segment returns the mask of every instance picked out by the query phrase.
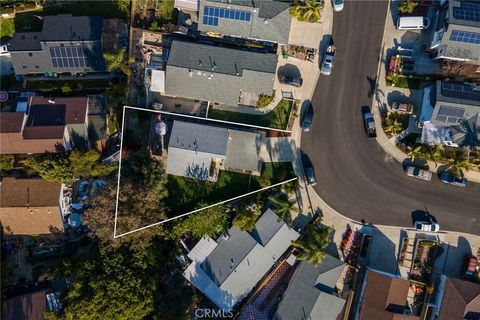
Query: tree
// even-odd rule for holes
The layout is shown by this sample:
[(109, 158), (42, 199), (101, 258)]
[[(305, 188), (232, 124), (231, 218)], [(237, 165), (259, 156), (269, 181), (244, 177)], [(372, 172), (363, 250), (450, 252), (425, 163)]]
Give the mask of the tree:
[(12, 169), (13, 169), (13, 165), (14, 159), (13, 155), (9, 154), (1, 154), (0, 157), (0, 171), (8, 171)]
[(449, 161), (448, 169), (452, 174), (458, 178), (460, 178), (464, 176), (464, 171), (468, 171), (472, 169), (472, 165), (469, 160), (469, 159), (464, 157), (462, 152), (458, 151), (455, 151), (454, 154), (453, 158)]
[(240, 229), (244, 231), (251, 232), (255, 228), (255, 224), (260, 215), (260, 210), (259, 210), (256, 205), (254, 208), (245, 208), (239, 209), (239, 210), (235, 217), (233, 221), (233, 225), (237, 226)]
[(299, 251), (297, 258), (301, 260), (305, 260), (311, 263), (316, 266), (320, 264), (324, 257), (324, 250), (330, 242), (330, 238), (331, 228), (325, 227), (320, 229), (313, 225), (308, 225), (307, 228), (306, 239), (292, 241), (292, 245)]
[(418, 146), (410, 147), (409, 148), (409, 152), (408, 150), (407, 155), (410, 159), (411, 158), (412, 163), (415, 159), (415, 158), (422, 159), (424, 159), (424, 155), (422, 152), (422, 146), (420, 145), (416, 145)]
[(295, 2), (292, 6), (289, 11), (291, 16), (295, 18), (299, 21), (303, 21), (313, 23), (320, 21), (320, 6), (316, 0), (307, 0), (304, 2)]
[(298, 210), (295, 207), (295, 201), (291, 201), (289, 200), (287, 195), (283, 195), (277, 198), (276, 198), (272, 196), (269, 197), (269, 201), (270, 201), (274, 204), (275, 208), (274, 209), (275, 213), (279, 216), (280, 219), (290, 225), (292, 222), (292, 216), (291, 218), (292, 211), (295, 212)]
[(119, 71), (127, 76), (131, 76), (132, 72), (130, 66), (133, 62), (133, 58), (127, 59), (127, 53), (125, 49), (121, 49), (116, 52), (112, 53), (104, 53), (104, 58), (107, 64), (107, 71), (111, 72), (115, 71)]
[(398, 12), (403, 14), (412, 13), (414, 13), (413, 12), (415, 8), (418, 4), (416, 1), (405, 0), (401, 2), (398, 7)]
[(68, 154), (62, 154), (50, 153), (39, 155), (29, 156), (24, 162), (26, 167), (37, 172), (45, 180), (53, 182), (70, 182), (79, 177), (87, 178), (88, 177), (102, 177), (107, 176), (116, 170), (116, 165), (112, 164), (105, 164), (100, 161), (101, 154), (94, 150), (90, 150), (85, 152), (73, 151)]
[(385, 129), (385, 132), (388, 133), (392, 134), (394, 136), (398, 135), (399, 133), (403, 131), (403, 127), (402, 124), (395, 119), (395, 120), (388, 125)]
[(117, 0), (117, 5), (120, 11), (124, 12), (128, 15), (130, 10), (131, 2), (133, 1), (129, 0)]
[(124, 247), (114, 251), (108, 251), (104, 246), (89, 253), (90, 258), (82, 263), (67, 267), (65, 276), (72, 278), (73, 282), (63, 302), (65, 306), (64, 311), (66, 319), (145, 319), (153, 314), (155, 306), (154, 301), (156, 293), (157, 270), (158, 266), (148, 251), (132, 253)]
[(427, 159), (435, 163), (436, 167), (437, 166), (442, 157), (442, 150), (436, 145), (428, 147), (427, 146), (425, 153), (427, 157)]
[[(180, 238), (188, 234), (196, 238), (201, 238), (205, 236), (213, 237), (217, 236), (226, 230), (228, 215), (228, 210), (226, 206), (222, 204), (191, 214), (183, 220), (179, 221), (175, 224), (170, 232), (170, 238)], [(201, 208), (208, 205), (204, 203), (200, 203), (198, 207)]]

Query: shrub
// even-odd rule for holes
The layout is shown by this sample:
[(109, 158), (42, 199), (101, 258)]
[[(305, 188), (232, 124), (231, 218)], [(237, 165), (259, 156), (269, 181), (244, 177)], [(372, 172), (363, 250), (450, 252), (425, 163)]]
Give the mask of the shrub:
[(272, 103), (275, 97), (275, 90), (273, 90), (272, 95), (268, 95), (260, 94), (256, 107), (259, 108), (263, 108), (267, 106), (271, 103)]
[(407, 0), (405, 0), (400, 3), (398, 8), (398, 12), (402, 14), (408, 14), (413, 13), (414, 10), (418, 3), (413, 1)]

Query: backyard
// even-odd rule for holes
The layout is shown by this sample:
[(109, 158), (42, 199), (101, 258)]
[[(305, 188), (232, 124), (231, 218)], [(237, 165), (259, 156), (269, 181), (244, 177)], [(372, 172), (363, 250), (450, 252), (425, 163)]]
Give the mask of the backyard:
[(291, 162), (282, 162), (280, 163), (264, 163), (261, 172), (261, 176), (252, 176), (245, 174), (224, 171), (220, 171), (217, 182), (202, 181), (178, 176), (169, 175), (167, 185), (169, 196), (167, 200), (167, 204), (170, 209), (172, 214), (176, 215), (196, 209), (199, 203), (211, 204), (225, 200), (281, 182), (295, 177)]
[(287, 127), (293, 105), (292, 101), (283, 99), (279, 103), (272, 111), (262, 115), (258, 115), (235, 112), (219, 110), (213, 108), (209, 110), (208, 117), (212, 119), (217, 119), (226, 121), (242, 123), (285, 130)]

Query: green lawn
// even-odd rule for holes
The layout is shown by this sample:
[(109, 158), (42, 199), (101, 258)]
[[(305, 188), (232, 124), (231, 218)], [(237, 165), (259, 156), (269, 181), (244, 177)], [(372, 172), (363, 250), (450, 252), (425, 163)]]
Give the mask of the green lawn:
[(117, 1), (72, 1), (66, 4), (60, 5), (50, 6), (42, 9), (15, 14), (15, 29), (18, 31), (41, 31), (42, 21), (33, 15), (46, 15), (69, 14), (76, 16), (101, 16), (105, 18), (116, 18), (127, 19), (127, 13), (118, 8)]
[(161, 17), (162, 23), (175, 23), (176, 21), (176, 16), (174, 13), (174, 0), (165, 0), (161, 2)]
[(226, 111), (219, 110), (211, 108), (209, 111), (208, 117), (212, 119), (217, 119), (227, 121), (236, 122), (260, 126), (273, 128), (278, 129), (286, 129), (288, 124), (289, 116), (291, 112), (293, 106), (293, 102), (288, 100), (281, 100), (274, 110), (264, 115), (255, 115), (236, 112)]
[(15, 31), (14, 19), (8, 19), (0, 18), (0, 41), (4, 41), (11, 38), (13, 35)]
[(428, 81), (422, 78), (411, 78), (403, 76), (398, 76), (397, 80), (395, 82), (395, 87), (402, 88), (417, 89), (421, 89), (425, 87), (433, 84), (433, 82), (432, 81)]
[(232, 198), (253, 191), (258, 190), (264, 187), (290, 179), (295, 177), (292, 166), (290, 162), (283, 163), (264, 163), (262, 170), (261, 176), (252, 176), (245, 174), (224, 171), (220, 171), (217, 182), (200, 181), (194, 179), (177, 176), (169, 175), (167, 186), (169, 194), (167, 204), (172, 210), (173, 216), (190, 211), (197, 208), (200, 202), (211, 204)]

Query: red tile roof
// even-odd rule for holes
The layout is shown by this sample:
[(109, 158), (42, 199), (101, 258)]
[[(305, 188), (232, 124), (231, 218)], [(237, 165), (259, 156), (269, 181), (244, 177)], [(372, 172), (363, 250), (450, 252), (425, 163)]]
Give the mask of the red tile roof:
[(9, 133), (20, 132), (22, 127), (23, 121), (25, 114), (22, 112), (1, 112), (0, 115), (0, 133)]
[(63, 139), (65, 131), (65, 126), (29, 126), (24, 128), (23, 133), (23, 138), (27, 140), (32, 139)]
[(443, 298), (438, 318), (439, 320), (462, 319), (480, 319), (480, 285), (475, 283), (452, 278), (447, 278), (445, 285)]
[[(86, 118), (88, 106), (88, 97), (57, 98), (31, 97), (30, 104), (30, 108), (35, 108), (36, 105), (41, 106), (57, 106), (65, 109), (65, 118), (64, 120), (66, 124), (84, 123)], [(49, 99), (51, 101), (55, 101), (55, 103), (49, 103)]]
[(5, 300), (2, 315), (2, 319), (7, 320), (44, 320), (43, 312), (47, 311), (46, 300), (46, 290), (42, 290), (36, 292), (24, 294), (19, 296), (13, 297)]

